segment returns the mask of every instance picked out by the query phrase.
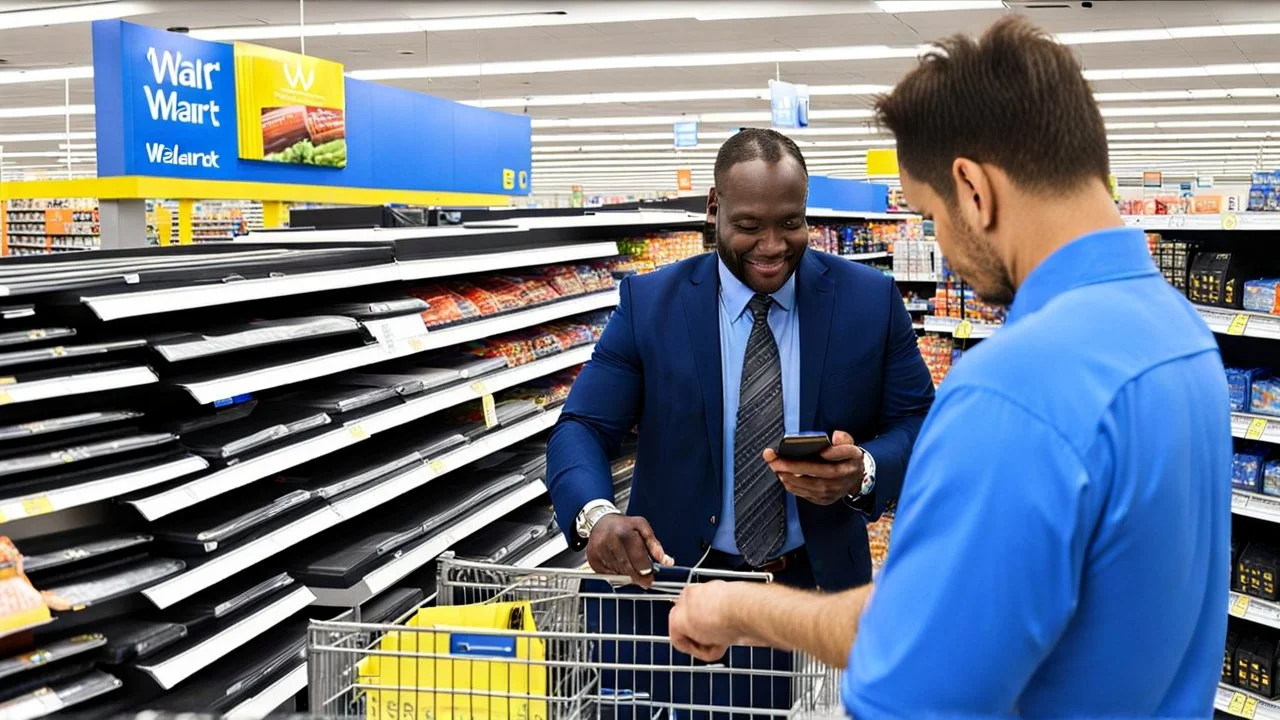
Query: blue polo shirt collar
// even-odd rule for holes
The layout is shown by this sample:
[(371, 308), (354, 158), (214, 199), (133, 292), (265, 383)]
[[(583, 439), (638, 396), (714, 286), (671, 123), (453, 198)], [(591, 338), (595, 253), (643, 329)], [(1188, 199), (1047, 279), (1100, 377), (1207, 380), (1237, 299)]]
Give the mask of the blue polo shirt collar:
[(1029, 274), (1017, 292), (1008, 314), (1007, 322), (1011, 323), (1037, 311), (1059, 294), (1083, 286), (1158, 273), (1148, 249), (1144, 231), (1135, 228), (1119, 227), (1087, 233), (1054, 252)]
[[(722, 259), (717, 259), (722, 302), (736, 322), (747, 309), (749, 303), (755, 293), (732, 273)], [(769, 296), (785, 311), (790, 312), (795, 305), (796, 287), (796, 274), (794, 271), (781, 288)]]

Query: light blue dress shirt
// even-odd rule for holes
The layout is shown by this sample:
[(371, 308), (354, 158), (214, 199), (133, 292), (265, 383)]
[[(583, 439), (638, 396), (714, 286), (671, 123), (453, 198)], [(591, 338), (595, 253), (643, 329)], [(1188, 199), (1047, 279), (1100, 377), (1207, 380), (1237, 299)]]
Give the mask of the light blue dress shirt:
[(1142, 230), (1118, 228), (1085, 235), (1055, 252), (1031, 273), (1018, 291), (1004, 328), (963, 357), (943, 384), (914, 449), (895, 521), (890, 552), (860, 624), (841, 689), (846, 708), (860, 720), (893, 717), (1210, 717), (1222, 661), (1229, 575), (1231, 437), (1227, 388), (1217, 343), (1188, 302), (1166, 283), (1151, 261)]
[[(719, 261), (719, 329), (723, 402), (723, 474), (721, 519), (712, 543), (714, 549), (732, 555), (739, 555), (735, 532), (734, 497), (734, 471), (735, 439), (742, 369), (747, 345), (754, 319), (747, 306), (755, 293), (731, 273), (723, 261)], [(799, 316), (796, 306), (795, 273), (771, 296), (774, 301), (769, 312), (769, 324), (778, 347), (782, 372), (784, 427), (786, 433), (799, 433), (800, 371)], [(787, 535), (780, 555), (804, 545), (795, 497), (787, 492)]]

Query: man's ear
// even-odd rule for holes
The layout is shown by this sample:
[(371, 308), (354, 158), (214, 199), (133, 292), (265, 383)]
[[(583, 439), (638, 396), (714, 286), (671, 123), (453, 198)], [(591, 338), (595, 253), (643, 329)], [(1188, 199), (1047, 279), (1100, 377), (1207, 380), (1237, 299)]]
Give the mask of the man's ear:
[(979, 230), (990, 230), (995, 222), (995, 198), (990, 176), (982, 165), (967, 158), (956, 158), (952, 165), (952, 179), (955, 186), (957, 204), (962, 218), (973, 228)]
[(711, 186), (708, 191), (706, 207), (706, 222), (713, 224), (716, 222), (716, 217), (718, 210), (718, 198), (715, 186)]

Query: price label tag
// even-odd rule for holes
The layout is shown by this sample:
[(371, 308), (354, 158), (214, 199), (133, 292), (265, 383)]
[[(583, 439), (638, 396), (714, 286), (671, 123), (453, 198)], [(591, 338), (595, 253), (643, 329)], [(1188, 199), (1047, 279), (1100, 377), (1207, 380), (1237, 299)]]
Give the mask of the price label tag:
[(1245, 495), (1237, 493), (1233, 493), (1232, 498), (1232, 507), (1236, 509), (1246, 507), (1249, 503), (1249, 497)]
[(478, 380), (472, 383), (470, 387), (476, 394), (482, 397), (490, 394), (487, 387), (483, 381)]
[(413, 352), (422, 352), (425, 346), (424, 341), (420, 338), (414, 337), (409, 340), (409, 346)]
[(6, 391), (0, 391), (0, 405), (5, 405), (13, 402), (11, 395)]
[(496, 412), (496, 407), (494, 399), (491, 394), (486, 394), (481, 398), (482, 402), (484, 420), (486, 425), (486, 429), (491, 429), (498, 425), (498, 418)]
[(1255, 717), (1258, 701), (1257, 699), (1250, 697), (1246, 699), (1243, 710), (1241, 714), (1243, 717), (1251, 719)]
[(1248, 595), (1238, 594), (1229, 608), (1229, 614), (1239, 617), (1243, 617), (1246, 615), (1250, 605), (1250, 599)]
[(33, 498), (24, 499), (21, 504), (26, 516), (31, 517), (45, 514), (52, 513), (54, 510), (51, 500), (46, 496), (41, 495)]
[(357, 424), (355, 425), (349, 426), (347, 430), (350, 437), (357, 441), (366, 439), (369, 437), (369, 433), (364, 429), (362, 425)]
[(1221, 215), (1221, 229), (1226, 230), (1236, 230), (1239, 226), (1239, 220), (1237, 215), (1229, 213)]
[(1243, 716), (1244, 708), (1247, 698), (1243, 693), (1235, 692), (1232, 696), (1228, 706), (1227, 712), (1233, 715), (1239, 716)]
[(1243, 313), (1237, 313), (1232, 318), (1227, 329), (1227, 335), (1240, 336), (1245, 333), (1249, 320), (1249, 316)]
[(1179, 215), (1174, 215), (1169, 217), (1169, 227), (1176, 228), (1184, 227), (1186, 223), (1186, 219), (1185, 216)]
[(438, 475), (446, 471), (446, 464), (443, 460), (437, 459), (429, 461), (428, 466), (432, 472)]
[(954, 328), (953, 335), (954, 337), (960, 339), (968, 339), (972, 336), (973, 328), (971, 321), (967, 320), (963, 320)]
[(1268, 426), (1268, 420), (1261, 418), (1255, 418), (1250, 421), (1245, 433), (1245, 439), (1250, 440), (1260, 440), (1266, 431)]

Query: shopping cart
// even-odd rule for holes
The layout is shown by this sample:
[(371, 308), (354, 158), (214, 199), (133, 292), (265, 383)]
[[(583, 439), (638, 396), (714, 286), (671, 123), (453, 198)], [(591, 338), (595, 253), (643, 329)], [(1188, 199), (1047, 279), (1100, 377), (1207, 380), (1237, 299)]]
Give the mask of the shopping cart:
[(687, 583), (717, 579), (768, 582), (769, 575), (685, 570), (675, 579), (662, 572), (649, 592), (621, 585), (625, 579), (604, 577), (582, 570), (520, 568), (469, 562), (445, 557), (438, 563), (437, 613), (480, 611), (501, 627), (379, 625), (313, 620), (309, 630), (309, 690), (311, 714), (316, 717), (357, 717), (369, 720), (626, 720), (645, 718), (677, 720), (773, 717), (806, 718), (840, 716), (837, 672), (809, 655), (758, 648), (733, 648), (720, 663), (703, 663), (671, 649), (665, 620), (673, 600)]

